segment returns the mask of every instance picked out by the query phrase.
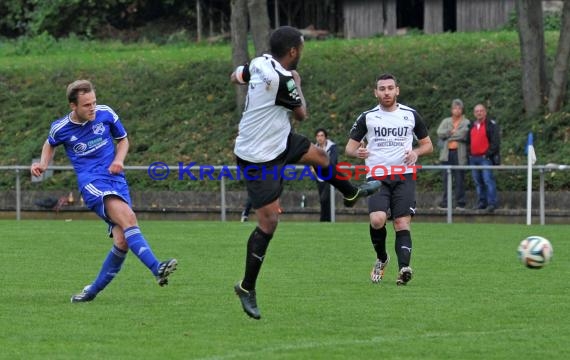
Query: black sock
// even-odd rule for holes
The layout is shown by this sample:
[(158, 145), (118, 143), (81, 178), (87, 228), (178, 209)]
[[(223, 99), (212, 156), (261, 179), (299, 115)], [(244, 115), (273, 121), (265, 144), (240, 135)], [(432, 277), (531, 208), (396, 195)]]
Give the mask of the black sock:
[(370, 235), (373, 247), (377, 255), (377, 257), (380, 261), (385, 262), (387, 258), (386, 245), (386, 240), (387, 232), (385, 224), (381, 229), (374, 229), (370, 224)]
[(241, 286), (246, 290), (254, 290), (256, 285), (256, 281), (261, 268), (264, 257), (265, 257), (266, 251), (273, 234), (266, 234), (258, 227), (256, 227), (250, 236), (247, 244), (246, 265), (245, 274)]
[(400, 268), (409, 266), (411, 257), (412, 246), (412, 242), (411, 235), (409, 230), (401, 230), (396, 232), (395, 250), (398, 258), (399, 269)]
[(327, 182), (332, 185), (342, 193), (345, 198), (351, 198), (355, 196), (358, 192), (358, 188), (353, 185), (349, 180), (343, 180), (339, 178), (346, 177), (346, 174), (339, 174), (335, 166), (330, 165), (332, 166), (320, 167), (317, 169), (319, 175), (322, 175), (322, 178)]

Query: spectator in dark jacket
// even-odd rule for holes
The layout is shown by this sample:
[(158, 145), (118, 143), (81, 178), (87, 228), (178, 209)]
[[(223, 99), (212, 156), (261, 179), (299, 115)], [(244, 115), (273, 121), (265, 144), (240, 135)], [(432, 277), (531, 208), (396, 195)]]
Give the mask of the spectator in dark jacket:
[[(317, 177), (317, 183), (320, 201), (320, 222), (331, 222), (331, 186), (327, 183)], [(330, 162), (330, 166), (336, 166), (338, 161), (337, 145), (328, 138), (328, 133), (324, 128), (320, 128), (315, 131), (316, 146), (322, 149), (327, 153)]]

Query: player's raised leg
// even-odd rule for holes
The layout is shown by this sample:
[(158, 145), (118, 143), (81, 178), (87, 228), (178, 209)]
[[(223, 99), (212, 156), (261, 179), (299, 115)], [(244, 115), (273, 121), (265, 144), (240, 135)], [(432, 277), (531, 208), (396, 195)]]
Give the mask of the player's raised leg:
[(344, 197), (344, 205), (347, 207), (353, 207), (356, 203), (358, 199), (369, 196), (379, 190), (381, 186), (381, 182), (376, 180), (365, 182), (357, 186), (353, 185), (349, 180), (345, 179), (346, 175), (340, 174), (335, 166), (331, 166), (326, 152), (312, 144), (307, 151), (302, 157), (300, 161), (301, 163), (310, 165), (317, 168), (318, 172), (326, 182), (332, 185), (342, 193)]

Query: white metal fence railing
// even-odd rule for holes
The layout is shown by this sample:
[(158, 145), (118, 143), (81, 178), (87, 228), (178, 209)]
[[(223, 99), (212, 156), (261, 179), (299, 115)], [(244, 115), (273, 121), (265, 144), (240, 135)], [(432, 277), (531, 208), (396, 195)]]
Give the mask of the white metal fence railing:
[[(421, 165), (420, 171), (447, 171), (448, 174), (447, 179), (447, 223), (453, 223), (452, 200), (453, 202), (452, 170), (456, 170), (491, 169), (499, 171), (527, 171), (529, 166), (521, 165), (476, 166), (470, 165), (461, 166), (445, 165)], [(570, 165), (549, 164), (545, 165), (533, 165), (531, 170), (539, 172), (539, 210), (540, 224), (545, 225), (545, 173), (558, 170), (566, 170), (570, 169)], [(16, 219), (21, 220), (21, 182), (23, 176), (30, 177), (30, 166), (18, 165), (12, 165), (10, 166), (0, 166), (0, 171), (12, 171), (15, 175), (16, 205)], [(231, 181), (228, 176), (220, 176), (220, 192), (221, 198), (220, 209), (220, 221), (226, 221), (227, 206), (226, 201), (226, 181)], [(221, 165), (219, 166), (208, 166), (208, 169), (219, 172), (223, 170), (235, 172), (238, 166)], [(124, 171), (149, 171), (149, 166), (126, 166)], [(72, 171), (73, 167), (69, 165), (56, 165), (50, 166), (50, 170)], [(335, 222), (335, 201), (331, 201), (331, 221)], [(296, 165), (293, 169), (300, 170), (306, 169), (304, 165)], [(331, 199), (335, 199), (335, 190), (331, 186)], [(527, 208), (527, 213), (533, 209)], [(532, 192), (532, 189), (527, 189), (527, 191)]]

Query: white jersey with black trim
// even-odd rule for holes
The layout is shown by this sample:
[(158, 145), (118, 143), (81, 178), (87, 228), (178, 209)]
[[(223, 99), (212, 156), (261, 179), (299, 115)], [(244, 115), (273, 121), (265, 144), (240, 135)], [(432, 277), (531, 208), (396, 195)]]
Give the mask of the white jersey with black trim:
[(239, 133), (236, 139), (234, 150), (235, 155), (244, 160), (255, 163), (260, 163), (273, 160), (286, 149), (288, 136), (291, 131), (290, 114), (293, 109), (302, 105), (292, 74), (270, 55), (265, 54), (252, 60), (250, 64), (244, 65), (245, 69), (241, 71), (246, 75), (243, 80), (248, 83), (248, 91), (244, 110), (239, 126)]
[[(406, 151), (412, 149), (414, 138), (423, 139), (429, 135), (427, 128), (421, 117), (414, 109), (402, 104), (397, 104), (397, 109), (391, 112), (385, 111), (378, 105), (372, 109), (361, 114), (354, 123), (350, 131), (350, 138), (359, 142), (366, 139), (369, 156), (364, 162), (370, 169), (368, 176), (379, 176), (392, 174), (394, 169), (398, 173), (413, 173), (414, 169), (405, 165), (404, 160)], [(375, 173), (371, 173), (373, 167), (385, 167)], [(402, 171), (402, 166), (406, 168)]]

